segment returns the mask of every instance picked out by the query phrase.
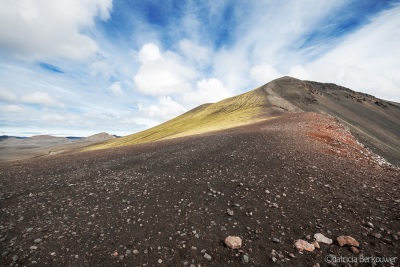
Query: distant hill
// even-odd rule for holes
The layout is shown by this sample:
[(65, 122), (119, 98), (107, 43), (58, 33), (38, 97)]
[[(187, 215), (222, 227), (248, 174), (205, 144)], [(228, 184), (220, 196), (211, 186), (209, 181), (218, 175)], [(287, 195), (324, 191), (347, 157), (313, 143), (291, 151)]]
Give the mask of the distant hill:
[(11, 136), (6, 135), (2, 135), (1, 137), (0, 135), (0, 142), (7, 139), (24, 139), (28, 137)]
[(109, 140), (113, 140), (117, 138), (115, 137), (117, 136), (111, 135), (105, 132), (103, 132), (87, 137), (86, 137), (81, 140), (85, 141), (96, 142), (100, 142)]
[(42, 140), (51, 139), (67, 139), (64, 137), (60, 137), (49, 135), (34, 135), (36, 136), (27, 137), (30, 139), (44, 139)]

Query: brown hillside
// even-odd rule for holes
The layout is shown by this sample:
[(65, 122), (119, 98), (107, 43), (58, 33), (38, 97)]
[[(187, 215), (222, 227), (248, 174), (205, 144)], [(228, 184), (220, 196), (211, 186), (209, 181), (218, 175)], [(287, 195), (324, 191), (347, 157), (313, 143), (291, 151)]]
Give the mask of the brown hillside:
[[(11, 264), (49, 266), (191, 266), (243, 266), (243, 260), (250, 266), (329, 266), (325, 259), (327, 255), (340, 255), (344, 257), (360, 257), (347, 247), (340, 247), (335, 239), (339, 236), (348, 235), (356, 239), (360, 245), (357, 249), (365, 257), (400, 257), (400, 207), (400, 171), (381, 163), (377, 157), (362, 147), (338, 120), (326, 115), (303, 112), (283, 115), (276, 118), (217, 132), (136, 145), (63, 155), (0, 164), (1, 188), (0, 233), (2, 240), (0, 265), (7, 266)], [(320, 248), (312, 252), (299, 253), (293, 244), (298, 238), (312, 242), (315, 233), (321, 233), (335, 241), (332, 245), (320, 244)], [(230, 235), (242, 237), (243, 245), (239, 251), (226, 248), (223, 240)]]

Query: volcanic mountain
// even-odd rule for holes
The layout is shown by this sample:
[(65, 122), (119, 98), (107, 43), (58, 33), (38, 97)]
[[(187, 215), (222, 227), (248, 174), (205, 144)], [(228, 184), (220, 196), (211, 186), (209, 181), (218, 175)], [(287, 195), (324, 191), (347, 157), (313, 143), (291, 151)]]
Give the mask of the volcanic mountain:
[[(0, 266), (106, 266), (352, 266), (398, 266), (400, 262), (400, 169), (386, 161), (399, 165), (400, 104), (385, 101), (332, 84), (325, 84), (283, 77), (247, 93), (212, 104), (205, 104), (163, 124), (139, 133), (87, 147), (85, 151), (74, 151), (29, 159), (0, 163)], [(241, 241), (232, 247), (232, 236)]]
[(366, 94), (355, 92), (347, 88), (333, 84), (321, 83), (309, 81), (303, 81), (289, 77), (283, 77), (254, 90), (213, 104), (204, 104), (182, 115), (153, 128), (121, 138), (87, 148), (87, 150), (101, 149), (168, 139), (216, 131), (270, 119), (286, 113), (313, 112), (332, 115), (346, 125), (357, 138), (361, 142), (373, 151), (387, 159), (391, 163), (400, 166), (400, 104), (382, 100)]

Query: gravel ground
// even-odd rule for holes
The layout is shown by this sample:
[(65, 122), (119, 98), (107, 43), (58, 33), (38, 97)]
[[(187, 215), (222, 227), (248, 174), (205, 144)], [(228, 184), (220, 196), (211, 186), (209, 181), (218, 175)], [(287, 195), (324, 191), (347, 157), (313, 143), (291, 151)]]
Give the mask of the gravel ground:
[[(400, 266), (400, 171), (364, 149), (338, 121), (328, 116), (311, 113), (287, 114), (275, 119), (211, 134), (188, 137), (120, 148), (80, 153), (70, 153), (0, 164), (0, 234), (1, 266), (253, 266), (334, 266), (323, 259), (328, 255), (364, 258), (373, 257), (398, 257), (393, 266)], [(294, 246), (295, 240), (302, 239), (311, 243), (315, 233), (321, 233), (334, 240), (332, 245), (321, 244), (314, 252), (299, 252)], [(359, 242), (358, 253), (352, 248), (339, 246), (336, 238), (342, 235), (351, 236)], [(241, 249), (230, 249), (223, 243), (226, 236), (239, 236), (243, 242)], [(370, 263), (361, 263), (357, 266), (374, 266)], [(339, 263), (335, 266), (354, 266)], [(375, 266), (390, 266), (379, 263)]]

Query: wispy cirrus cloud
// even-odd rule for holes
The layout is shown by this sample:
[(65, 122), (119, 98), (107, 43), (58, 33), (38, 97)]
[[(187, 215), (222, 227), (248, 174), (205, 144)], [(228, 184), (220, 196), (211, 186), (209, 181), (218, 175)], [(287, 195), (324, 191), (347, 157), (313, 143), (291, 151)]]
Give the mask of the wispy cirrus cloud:
[(21, 98), (20, 98), (23, 103), (33, 104), (37, 104), (45, 106), (62, 106), (62, 104), (55, 98), (49, 95), (48, 93), (44, 92), (35, 92), (24, 95), (22, 95)]
[(17, 99), (17, 98), (16, 94), (15, 94), (9, 90), (6, 89), (2, 87), (0, 87), (0, 102), (4, 102), (9, 103), (15, 102)]
[(119, 82), (115, 82), (108, 88), (116, 95), (121, 96), (123, 95), (122, 86), (121, 88), (121, 83)]
[(371, 18), (368, 24), (359, 30), (349, 35), (328, 52), (316, 60), (299, 66), (294, 66), (290, 72), (293, 76), (304, 79), (311, 79), (328, 82), (334, 82), (356, 90), (377, 96), (382, 98), (400, 102), (400, 80), (397, 74), (399, 70), (399, 61), (395, 55), (400, 54), (400, 46), (397, 45), (400, 41), (400, 34), (397, 30), (400, 25), (400, 5), (383, 12), (378, 15)]

